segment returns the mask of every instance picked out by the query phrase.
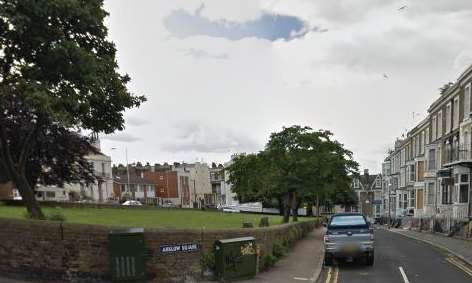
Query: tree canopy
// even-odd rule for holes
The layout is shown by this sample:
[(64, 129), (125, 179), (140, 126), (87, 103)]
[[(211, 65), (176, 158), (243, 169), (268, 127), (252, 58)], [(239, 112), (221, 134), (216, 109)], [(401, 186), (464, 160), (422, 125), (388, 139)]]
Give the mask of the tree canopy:
[(107, 39), (108, 32), (104, 22), (107, 13), (103, 8), (103, 0), (0, 0), (0, 168), (6, 177), (15, 184), (23, 198), (32, 217), (41, 218), (42, 213), (34, 197), (34, 185), (38, 179), (46, 184), (60, 184), (81, 179), (90, 181), (90, 171), (84, 162), (83, 156), (92, 149), (88, 140), (80, 135), (80, 130), (86, 130), (96, 133), (110, 133), (124, 128), (123, 112), (127, 109), (137, 107), (146, 99), (142, 96), (135, 96), (128, 91), (129, 76), (118, 73), (115, 44)]
[(350, 186), (351, 180), (349, 176), (357, 171), (358, 165), (352, 158), (352, 152), (344, 148), (342, 144), (332, 139), (332, 133), (324, 130), (315, 131), (309, 127), (293, 126), (272, 134), (264, 150), (256, 154), (240, 155), (233, 159), (232, 165), (228, 168), (233, 189), (241, 201), (258, 201), (269, 202), (275, 198), (279, 200), (283, 206), (284, 219), (287, 223), (292, 208), (296, 218), (296, 211), (302, 202), (313, 204), (316, 195), (324, 195), (334, 202), (347, 204), (353, 202)]

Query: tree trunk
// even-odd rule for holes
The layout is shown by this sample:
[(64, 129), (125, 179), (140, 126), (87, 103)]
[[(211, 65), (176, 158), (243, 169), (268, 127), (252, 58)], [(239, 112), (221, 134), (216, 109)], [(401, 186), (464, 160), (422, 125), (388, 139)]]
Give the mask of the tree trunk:
[(307, 216), (311, 217), (312, 215), (313, 217), (313, 206), (314, 206), (313, 202), (309, 202), (307, 205)]
[(297, 200), (296, 195), (297, 194), (293, 193), (292, 202), (292, 207), (293, 213), (292, 211), (293, 216), (292, 218), (293, 222), (297, 222), (298, 220), (298, 204)]
[(319, 217), (320, 217), (320, 207), (319, 194), (317, 194), (316, 197), (316, 216)]
[(284, 208), (283, 223), (288, 223), (290, 219), (290, 215), (292, 202), (292, 193), (286, 193), (283, 198), (284, 198)]
[(14, 178), (13, 182), (16, 186), (26, 206), (29, 216), (34, 219), (39, 219), (43, 220), (45, 217), (41, 209), (37, 200), (36, 200), (34, 192), (27, 180), (25, 176), (18, 175)]
[(279, 215), (282, 216), (284, 215), (284, 201), (283, 197), (278, 197), (278, 201)]

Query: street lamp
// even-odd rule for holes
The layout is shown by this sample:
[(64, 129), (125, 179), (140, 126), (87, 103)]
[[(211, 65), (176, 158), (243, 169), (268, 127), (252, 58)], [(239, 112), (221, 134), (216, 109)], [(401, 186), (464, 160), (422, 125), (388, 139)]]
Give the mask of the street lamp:
[[(125, 155), (126, 161), (127, 177), (127, 186), (128, 190), (130, 190), (131, 192), (130, 185), (130, 176), (129, 171), (128, 154), (127, 147), (125, 147)], [(112, 147), (111, 150), (115, 150), (117, 149), (116, 147)]]

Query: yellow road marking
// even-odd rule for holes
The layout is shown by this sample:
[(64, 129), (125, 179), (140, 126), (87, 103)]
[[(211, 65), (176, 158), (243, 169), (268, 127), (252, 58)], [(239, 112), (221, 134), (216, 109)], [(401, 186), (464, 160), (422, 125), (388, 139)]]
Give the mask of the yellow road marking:
[(336, 267), (330, 267), (328, 270), (328, 272), (325, 283), (337, 283), (338, 281), (338, 277), (339, 269)]
[(325, 283), (330, 283), (331, 279), (332, 267), (329, 267), (328, 272)]
[(461, 270), (470, 276), (472, 276), (472, 270), (469, 268), (464, 264), (452, 257), (450, 257), (446, 258), (447, 261)]

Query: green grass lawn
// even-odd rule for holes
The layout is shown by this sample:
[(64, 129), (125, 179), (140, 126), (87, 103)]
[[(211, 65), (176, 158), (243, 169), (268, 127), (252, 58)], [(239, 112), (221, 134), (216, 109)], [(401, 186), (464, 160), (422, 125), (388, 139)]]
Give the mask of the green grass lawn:
[[(262, 215), (239, 213), (225, 213), (214, 211), (206, 211), (179, 209), (121, 209), (105, 208), (101, 209), (93, 208), (64, 208), (58, 209), (50, 207), (44, 207), (43, 211), (47, 216), (59, 210), (65, 217), (67, 223), (96, 224), (100, 225), (115, 226), (141, 227), (148, 228), (190, 228), (194, 229), (204, 227), (208, 229), (241, 228), (243, 222), (252, 222), (256, 228)], [(4, 206), (0, 205), (0, 217), (25, 219), (26, 210), (24, 207)], [(282, 216), (270, 215), (269, 220), (270, 225), (277, 225), (282, 223)], [(311, 218), (299, 218), (302, 222)]]

